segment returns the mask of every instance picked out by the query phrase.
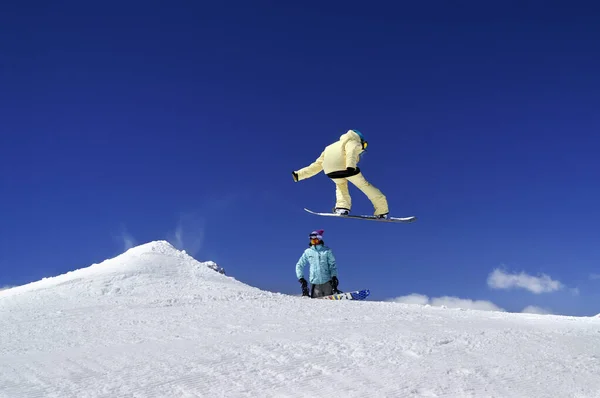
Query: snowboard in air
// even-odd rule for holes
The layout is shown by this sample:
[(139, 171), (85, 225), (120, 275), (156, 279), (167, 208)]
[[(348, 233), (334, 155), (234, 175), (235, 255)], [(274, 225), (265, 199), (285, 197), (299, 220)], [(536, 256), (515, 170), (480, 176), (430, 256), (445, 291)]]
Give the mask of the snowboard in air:
[(333, 300), (365, 300), (370, 294), (370, 290), (366, 289), (364, 290), (355, 291), (351, 292), (341, 293), (325, 296), (317, 297), (318, 299)]
[(408, 223), (414, 222), (417, 218), (415, 216), (403, 217), (398, 217), (378, 218), (372, 215), (342, 215), (334, 213), (320, 212), (316, 212), (305, 208), (303, 209), (309, 213), (321, 216), (327, 216), (343, 218), (347, 218), (369, 220), (383, 222)]

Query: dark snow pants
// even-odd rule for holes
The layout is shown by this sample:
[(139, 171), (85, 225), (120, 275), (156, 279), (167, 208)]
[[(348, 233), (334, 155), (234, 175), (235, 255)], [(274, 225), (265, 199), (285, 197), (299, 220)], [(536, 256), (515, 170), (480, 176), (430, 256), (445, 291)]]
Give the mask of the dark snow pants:
[(323, 284), (313, 284), (311, 287), (311, 298), (321, 297), (334, 294), (333, 293), (333, 288), (331, 284), (331, 282), (327, 282)]

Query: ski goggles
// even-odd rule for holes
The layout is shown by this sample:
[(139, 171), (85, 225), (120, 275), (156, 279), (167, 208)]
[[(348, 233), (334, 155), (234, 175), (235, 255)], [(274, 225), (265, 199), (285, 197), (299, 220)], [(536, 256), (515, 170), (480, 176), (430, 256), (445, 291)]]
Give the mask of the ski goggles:
[(367, 141), (363, 141), (361, 142), (362, 146), (362, 149), (365, 150), (367, 149), (368, 143)]
[(322, 236), (316, 234), (312, 234), (310, 235), (309, 236), (310, 240), (321, 240), (322, 238)]

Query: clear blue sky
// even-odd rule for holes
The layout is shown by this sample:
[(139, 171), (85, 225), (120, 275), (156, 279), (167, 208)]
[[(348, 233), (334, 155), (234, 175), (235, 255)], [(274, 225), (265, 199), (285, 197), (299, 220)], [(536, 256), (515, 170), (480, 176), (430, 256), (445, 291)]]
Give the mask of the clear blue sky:
[[(476, 2), (306, 2), (292, 6), (279, 2), (103, 2), (36, 2), (3, 3), (0, 10), (0, 220), (0, 286), (18, 285), (90, 265), (123, 252), (126, 246), (165, 238), (182, 246), (200, 260), (214, 260), (239, 280), (264, 289), (296, 294), (301, 292), (293, 271), (311, 230), (321, 227), (338, 260), (341, 290), (370, 288), (374, 301), (417, 293), (433, 298), (447, 296), (489, 301), (512, 312), (532, 304), (563, 314), (588, 315), (600, 312), (600, 250), (598, 227), (600, 223), (600, 8), (592, 2)], [(327, 212), (334, 205), (334, 184), (322, 174), (295, 185), (290, 172), (311, 163), (325, 146), (351, 128), (361, 130), (371, 145), (359, 165), (367, 178), (387, 195), (392, 216), (418, 215), (417, 223), (405, 225), (322, 218), (303, 212), (303, 206)], [(491, 289), (486, 280), (496, 267), (506, 274), (547, 275), (564, 288), (539, 295), (523, 288)], [(371, 213), (372, 206), (360, 192), (351, 188), (355, 213)]]

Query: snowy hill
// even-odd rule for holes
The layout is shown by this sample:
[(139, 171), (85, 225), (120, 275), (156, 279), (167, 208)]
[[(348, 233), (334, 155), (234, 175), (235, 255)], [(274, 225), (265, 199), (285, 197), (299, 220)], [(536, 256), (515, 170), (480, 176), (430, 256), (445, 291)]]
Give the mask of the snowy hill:
[(600, 397), (600, 319), (479, 311), (467, 311), (385, 302), (322, 301), (265, 292), (242, 283), (215, 270), (211, 262), (201, 263), (165, 242), (154, 242), (134, 248), (117, 257), (73, 272), (0, 292), (0, 397), (367, 397)]

